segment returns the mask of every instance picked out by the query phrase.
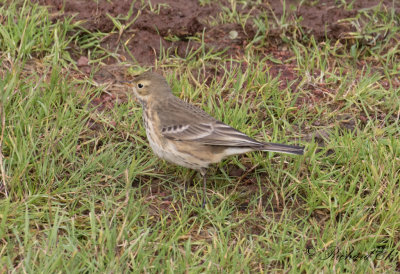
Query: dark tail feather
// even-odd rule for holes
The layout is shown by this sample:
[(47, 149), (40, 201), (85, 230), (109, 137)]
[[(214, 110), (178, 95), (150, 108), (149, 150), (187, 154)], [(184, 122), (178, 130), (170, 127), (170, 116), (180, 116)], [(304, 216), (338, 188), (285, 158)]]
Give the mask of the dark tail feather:
[(290, 154), (303, 155), (304, 153), (304, 147), (289, 145), (280, 144), (272, 143), (265, 143), (264, 147), (261, 149), (259, 150), (266, 151), (276, 152)]

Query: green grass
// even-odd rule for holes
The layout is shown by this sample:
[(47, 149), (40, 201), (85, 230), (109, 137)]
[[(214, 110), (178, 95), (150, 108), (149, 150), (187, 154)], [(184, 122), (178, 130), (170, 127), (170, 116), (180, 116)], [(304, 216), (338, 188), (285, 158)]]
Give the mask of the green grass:
[[(154, 156), (148, 146), (141, 120), (141, 109), (132, 99), (100, 111), (90, 102), (106, 90), (105, 86), (93, 85), (93, 80), (79, 78), (70, 57), (70, 44), (74, 43), (83, 52), (88, 49), (91, 63), (100, 65), (104, 58), (116, 55), (102, 49), (98, 40), (108, 34), (86, 32), (68, 18), (65, 22), (51, 22), (47, 10), (25, 1), (23, 5), (12, 4), (0, 8), (3, 20), (0, 24), (0, 167), (2, 188), (0, 198), (0, 272), (33, 272), (194, 272), (394, 272), (400, 266), (400, 179), (400, 138), (399, 38), (398, 15), (379, 7), (361, 12), (349, 21), (362, 27), (341, 42), (331, 41), (318, 42), (307, 36), (289, 40), (301, 32), (297, 22), (284, 17), (269, 22), (265, 13), (255, 21), (260, 30), (239, 61), (204, 46), (202, 35), (191, 38), (202, 43), (198, 51), (189, 51), (186, 59), (164, 49), (155, 66), (164, 72), (176, 95), (201, 107), (214, 116), (259, 140), (307, 145), (304, 157), (262, 153), (233, 157), (209, 169), (206, 209), (201, 208), (201, 182), (198, 176), (190, 186), (191, 171), (165, 163)], [(261, 51), (269, 42), (265, 31), (273, 26), (282, 27), (283, 39), (291, 57), (283, 60)], [(231, 1), (217, 20), (241, 24), (251, 19), (237, 11), (235, 1)], [(286, 83), (272, 73), (268, 64), (272, 60), (290, 68), (297, 78)], [(127, 72), (133, 73), (144, 69), (132, 63)], [(114, 32), (122, 32), (125, 26), (120, 24)], [(221, 71), (220, 75), (209, 73), (214, 69)], [(366, 18), (375, 23), (359, 23)]]

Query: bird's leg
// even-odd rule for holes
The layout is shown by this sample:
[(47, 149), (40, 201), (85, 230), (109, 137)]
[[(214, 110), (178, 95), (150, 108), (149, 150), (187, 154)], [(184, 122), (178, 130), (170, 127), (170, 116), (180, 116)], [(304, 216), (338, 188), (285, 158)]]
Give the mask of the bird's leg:
[(206, 171), (208, 171), (204, 168), (201, 168), (200, 171), (201, 176), (202, 174), (203, 180), (203, 195), (202, 208), (205, 208), (206, 200)]

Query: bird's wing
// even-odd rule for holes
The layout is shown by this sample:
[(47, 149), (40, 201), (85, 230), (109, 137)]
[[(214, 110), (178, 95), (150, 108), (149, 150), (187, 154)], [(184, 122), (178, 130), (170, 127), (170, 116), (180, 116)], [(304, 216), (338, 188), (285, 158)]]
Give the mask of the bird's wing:
[(248, 147), (264, 145), (264, 144), (249, 137), (245, 134), (215, 119), (202, 110), (178, 99), (180, 101), (172, 101), (173, 105), (158, 111), (158, 116), (160, 120), (160, 128), (161, 134), (167, 138), (179, 141), (193, 141), (204, 144), (223, 146), (231, 146)]
[(263, 145), (264, 144), (249, 137), (245, 134), (221, 122), (215, 122), (203, 123), (199, 122), (181, 123), (178, 125), (162, 126), (161, 133), (167, 138), (180, 141), (194, 141), (198, 143), (206, 144), (210, 145), (227, 146), (250, 147)]

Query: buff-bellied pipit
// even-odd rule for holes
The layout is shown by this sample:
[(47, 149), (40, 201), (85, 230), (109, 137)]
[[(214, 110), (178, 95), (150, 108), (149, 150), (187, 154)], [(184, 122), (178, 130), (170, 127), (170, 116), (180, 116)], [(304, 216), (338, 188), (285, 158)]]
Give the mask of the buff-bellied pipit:
[(161, 158), (175, 164), (199, 171), (203, 178), (203, 208), (205, 204), (206, 178), (206, 170), (210, 164), (219, 162), (228, 156), (254, 151), (268, 151), (302, 155), (304, 151), (304, 147), (262, 142), (256, 141), (245, 134), (217, 120), (202, 110), (174, 96), (165, 78), (158, 74), (151, 72), (145, 72), (134, 79), (130, 84), (133, 88), (133, 93), (142, 105), (143, 111), (143, 119), (148, 140), (154, 153)]

